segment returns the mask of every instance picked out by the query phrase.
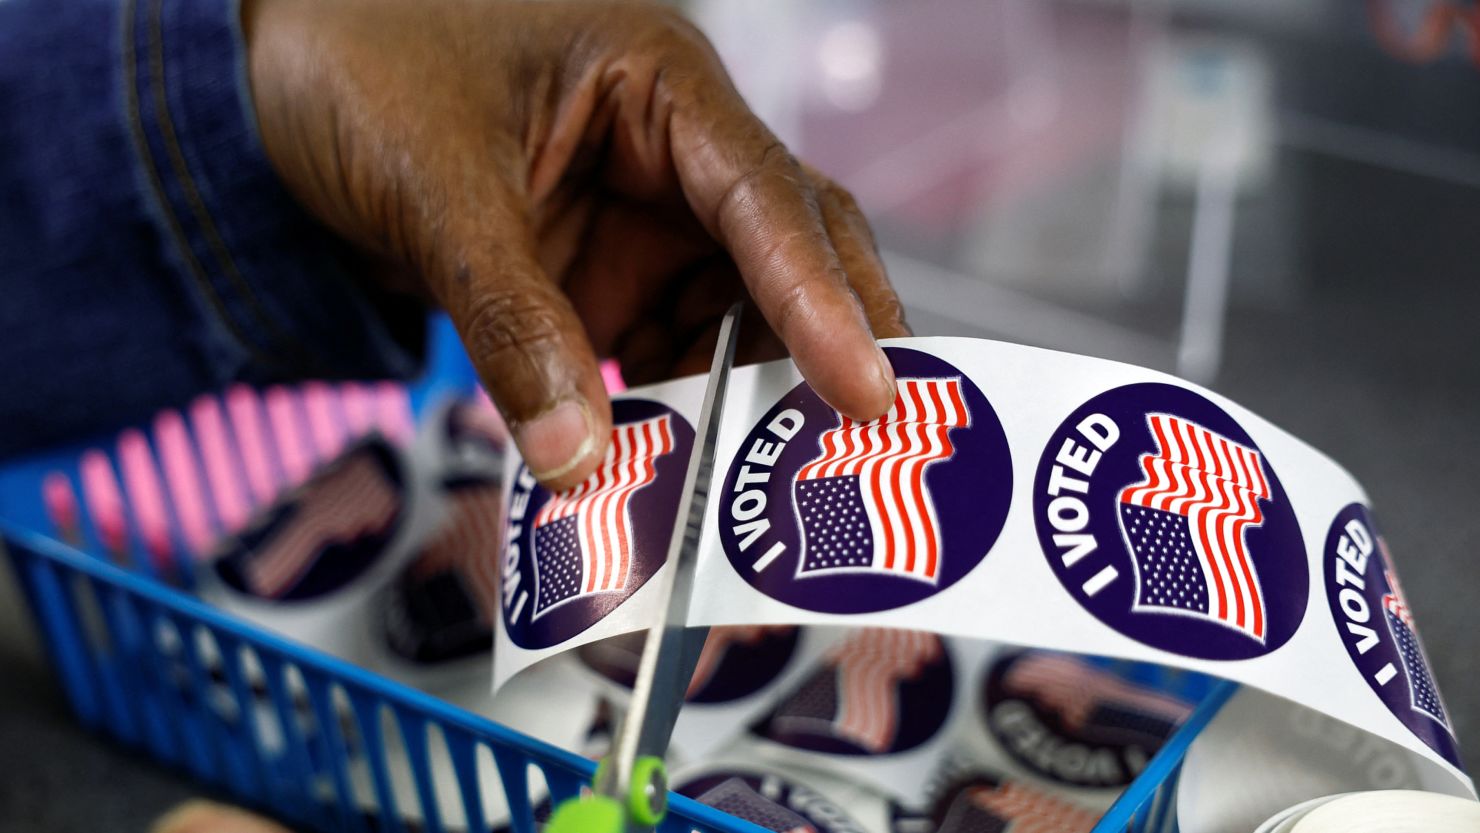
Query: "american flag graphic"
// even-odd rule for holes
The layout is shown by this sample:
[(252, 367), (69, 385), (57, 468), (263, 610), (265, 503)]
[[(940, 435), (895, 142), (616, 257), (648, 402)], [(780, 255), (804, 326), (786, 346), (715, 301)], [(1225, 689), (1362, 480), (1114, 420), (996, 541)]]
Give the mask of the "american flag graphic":
[(1133, 552), (1137, 583), (1135, 606), (1199, 617), (1228, 627), (1262, 643), (1266, 635), (1266, 611), (1259, 580), (1246, 547), (1246, 530), (1264, 523), (1260, 502), (1271, 497), (1260, 454), (1190, 421), (1164, 414), (1149, 415), (1148, 423), (1158, 445), (1157, 452), (1139, 458), (1146, 479), (1124, 489), (1119, 495), (1121, 527)]
[(701, 803), (757, 825), (775, 833), (818, 833), (817, 829), (800, 816), (764, 796), (738, 776), (726, 780), (708, 790), (696, 799)]
[(1032, 652), (1021, 656), (1010, 665), (1003, 679), (1004, 688), (1009, 693), (1029, 700), (1056, 713), (1066, 730), (1129, 742), (1160, 743), (1191, 714), (1192, 706), (1183, 700), (1128, 682), (1116, 675), (1079, 658), (1064, 654)]
[(790, 630), (792, 626), (717, 626), (711, 628), (702, 649), (686, 693), (690, 698), (702, 691), (723, 663), (732, 646), (758, 644), (766, 635)]
[[(1411, 707), (1436, 721), (1447, 728), (1448, 724), (1444, 705), (1431, 675), (1423, 649), (1414, 626), (1412, 614), (1407, 604), (1395, 573), (1389, 568), (1385, 572), (1390, 591), (1383, 596), (1382, 603), (1389, 630), (1397, 645), (1408, 682)], [(1386, 563), (1386, 545), (1383, 541), (1384, 559)]]
[(918, 678), (926, 666), (941, 659), (944, 650), (940, 637), (930, 633), (879, 628), (862, 629), (829, 653), (822, 668), (779, 708), (771, 724), (780, 732), (820, 735), (845, 740), (875, 755), (889, 751), (895, 739), (900, 716), (899, 684)]
[(820, 435), (821, 453), (798, 471), (794, 488), (797, 508), (803, 530), (803, 551), (796, 574), (798, 578), (847, 572), (876, 572), (908, 577), (933, 584), (939, 577), (941, 542), (934, 505), (923, 482), (928, 465), (950, 458), (955, 451), (948, 432), (969, 426), (970, 417), (962, 396), (960, 377), (945, 379), (898, 379), (898, 395), (891, 410), (880, 419), (862, 424), (842, 416), (840, 425)]
[(1009, 782), (992, 787), (978, 786), (969, 788), (953, 801), (938, 828), (938, 833), (1089, 833), (1100, 819), (1096, 813), (1015, 782)]
[(308, 572), (321, 552), (331, 545), (351, 542), (358, 538), (383, 532), (395, 516), (400, 502), (395, 486), (388, 481), (372, 455), (354, 451), (344, 460), (308, 482), (293, 504), (292, 517), (266, 537), (241, 570), (250, 592), (265, 598), (278, 598), (289, 592)]
[(632, 561), (631, 521), (628, 504), (635, 493), (655, 481), (655, 459), (674, 450), (670, 416), (666, 415), (615, 427), (609, 449), (600, 467), (578, 487), (554, 496), (537, 512), (533, 525), (536, 592), (534, 620), (563, 603), (597, 593), (616, 592), (626, 589)]
[(496, 567), (502, 541), (501, 508), (503, 493), (498, 484), (480, 484), (455, 489), (450, 494), (450, 509), (437, 534), (421, 552), (410, 568), (411, 576), (425, 578), (445, 573), (456, 575), (462, 580), (464, 589), (475, 603), (480, 621), (490, 622), (499, 604)]

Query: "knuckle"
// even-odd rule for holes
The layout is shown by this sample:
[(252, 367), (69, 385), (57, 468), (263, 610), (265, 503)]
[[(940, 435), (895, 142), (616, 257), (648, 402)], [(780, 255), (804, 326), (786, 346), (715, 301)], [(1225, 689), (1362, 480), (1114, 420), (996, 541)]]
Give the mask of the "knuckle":
[(796, 188), (800, 185), (799, 167), (797, 161), (784, 144), (772, 136), (767, 142), (754, 165), (750, 166), (726, 188), (718, 203), (718, 213), (721, 218), (729, 216), (739, 207), (755, 202), (759, 192), (765, 188), (768, 180), (778, 178)]
[(816, 310), (814, 305), (810, 303), (811, 288), (804, 281), (799, 281), (783, 289), (777, 296), (774, 303), (774, 328), (784, 341), (790, 342), (795, 334), (806, 330), (815, 316)]
[(715, 54), (714, 48), (702, 30), (680, 11), (668, 6), (651, 5), (645, 7), (648, 36), (653, 44), (665, 51), (670, 51), (683, 55), (711, 57)]
[(560, 315), (535, 291), (523, 287), (483, 291), (470, 303), (466, 318), (466, 337), (469, 349), (480, 364), (497, 366), (557, 346), (561, 340)]
[(847, 214), (861, 216), (862, 212), (855, 195), (850, 191), (830, 179), (825, 179), (822, 183), (822, 189), (830, 200), (834, 202), (840, 210)]
[(874, 303), (875, 324), (888, 324), (907, 328), (907, 313), (904, 305), (897, 295), (891, 292)]

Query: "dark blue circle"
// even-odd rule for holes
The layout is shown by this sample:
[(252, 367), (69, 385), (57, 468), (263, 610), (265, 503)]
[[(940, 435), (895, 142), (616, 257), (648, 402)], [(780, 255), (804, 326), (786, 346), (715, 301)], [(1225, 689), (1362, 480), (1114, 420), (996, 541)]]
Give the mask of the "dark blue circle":
[[(840, 424), (840, 416), (804, 383), (792, 389), (753, 426), (731, 464), (720, 492), (711, 498), (719, 503), (720, 539), (732, 566), (749, 584), (774, 599), (799, 608), (835, 614), (867, 613), (901, 607), (927, 599), (961, 579), (981, 562), (995, 543), (1005, 522), (1011, 494), (1012, 475), (1008, 443), (1001, 423), (986, 398), (962, 372), (940, 358), (908, 348), (888, 347), (884, 349), (899, 378), (945, 379), (958, 377), (970, 424), (949, 432), (954, 451), (950, 458), (927, 465), (923, 481), (935, 508), (940, 542), (940, 570), (936, 582), (881, 572), (796, 576), (803, 547), (792, 486), (801, 468), (820, 454), (820, 434)], [(771, 526), (742, 551), (731, 506), (751, 488), (736, 492), (737, 481), (747, 465), (746, 455), (756, 442), (768, 443), (777, 439), (766, 427), (787, 408), (801, 412), (806, 420), (767, 470), (769, 479), (759, 489), (766, 494), (766, 506), (761, 515)], [(778, 542), (786, 549), (759, 572), (752, 565)], [(749, 463), (751, 475), (763, 468)]]
[[(1393, 567), (1388, 561), (1380, 533), (1370, 510), (1360, 503), (1350, 503), (1338, 513), (1330, 526), (1323, 551), (1323, 570), (1327, 600), (1338, 632), (1351, 659), (1358, 671), (1385, 706), (1422, 741), (1458, 768), (1463, 769), (1456, 741), (1449, 727), (1429, 713), (1415, 707), (1410, 690), (1412, 673), (1433, 676), (1425, 658), (1420, 656), (1421, 669), (1411, 669), (1404, 661), (1382, 602), (1384, 596), (1393, 590), (1387, 574)], [(1346, 569), (1340, 570), (1342, 538), (1348, 535), (1347, 526), (1352, 523), (1362, 524), (1369, 533), (1373, 548), (1366, 558), (1365, 570), (1358, 574), (1347, 561)], [(1368, 619), (1363, 622), (1351, 622), (1340, 599), (1341, 590), (1348, 587), (1358, 591), (1367, 604)], [(1378, 683), (1378, 675), (1390, 665), (1394, 673), (1385, 683)], [(1361, 630), (1354, 632), (1350, 625), (1370, 628), (1374, 642)], [(1357, 589), (1351, 579), (1352, 574), (1360, 576), (1363, 586)], [(1349, 552), (1354, 544), (1349, 540), (1344, 546)], [(1362, 644), (1369, 644), (1365, 651), (1358, 649)]]
[[(1158, 445), (1147, 421), (1151, 414), (1165, 414), (1186, 419), (1247, 448), (1259, 450), (1247, 433), (1224, 411), (1197, 393), (1163, 383), (1139, 383), (1112, 389), (1093, 398), (1069, 415), (1050, 437), (1037, 468), (1033, 494), (1034, 520), (1044, 555), (1067, 592), (1099, 620), (1120, 633), (1143, 644), (1182, 655), (1215, 660), (1243, 660), (1267, 654), (1283, 646), (1298, 629), (1309, 599), (1309, 568), (1303, 537), (1288, 499), (1268, 459), (1262, 463), (1271, 498), (1261, 501), (1263, 523), (1245, 529), (1246, 548), (1264, 598), (1267, 624), (1263, 642), (1213, 620), (1152, 609), (1133, 610), (1136, 590), (1133, 557), (1120, 530), (1118, 497), (1123, 488), (1142, 481), (1141, 456), (1157, 452)], [(1067, 567), (1060, 556), (1065, 550), (1052, 540), (1057, 531), (1047, 516), (1049, 477), (1066, 439), (1088, 447), (1076, 427), (1094, 413), (1112, 418), (1120, 430), (1119, 438), (1098, 460), (1082, 498), (1089, 514), (1085, 532), (1094, 535), (1095, 549)], [(1086, 591), (1084, 584), (1107, 566), (1116, 567), (1117, 577), (1093, 595)]]
[[(1047, 780), (1072, 786), (1094, 788), (1123, 787), (1132, 781), (1212, 686), (1211, 678), (1154, 664), (1034, 649), (1009, 651), (993, 659), (980, 683), (978, 704), (984, 725), (999, 747), (1023, 768)], [(1065, 703), (1056, 691), (1016, 686), (1014, 671), (1036, 661), (1072, 664), (1058, 684), (1072, 686), (1095, 705), (1079, 720), (1065, 713)]]
[[(670, 414), (674, 449), (654, 460), (654, 481), (632, 494), (628, 508), (631, 520), (632, 562), (628, 584), (622, 591), (593, 594), (567, 602), (534, 620), (534, 515), (551, 499), (551, 492), (532, 480), (522, 463), (509, 491), (509, 535), (500, 574), (502, 616), (510, 639), (525, 649), (539, 649), (557, 645), (583, 632), (627, 600), (656, 572), (667, 556), (694, 434), (692, 427), (676, 411), (654, 400), (626, 399), (613, 401), (613, 422), (618, 426)], [(527, 497), (527, 505), (519, 520), (515, 521), (513, 507)], [(528, 594), (522, 606), (518, 598), (521, 590)], [(512, 563), (508, 555), (510, 546), (516, 548)], [(520, 585), (509, 589), (509, 581)]]

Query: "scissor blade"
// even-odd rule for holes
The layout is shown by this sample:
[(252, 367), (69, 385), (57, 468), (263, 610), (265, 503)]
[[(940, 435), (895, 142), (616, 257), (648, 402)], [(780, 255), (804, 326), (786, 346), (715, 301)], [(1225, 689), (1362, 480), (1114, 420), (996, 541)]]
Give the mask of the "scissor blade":
[(667, 558), (665, 615), (660, 625), (647, 632), (627, 715), (619, 732), (609, 766), (604, 768), (602, 780), (595, 785), (598, 792), (615, 796), (626, 795), (636, 758), (647, 755), (663, 756), (709, 629), (686, 627), (699, 545), (712, 475), (722, 407), (735, 352), (736, 338), (742, 305), (736, 303), (723, 318), (711, 368)]

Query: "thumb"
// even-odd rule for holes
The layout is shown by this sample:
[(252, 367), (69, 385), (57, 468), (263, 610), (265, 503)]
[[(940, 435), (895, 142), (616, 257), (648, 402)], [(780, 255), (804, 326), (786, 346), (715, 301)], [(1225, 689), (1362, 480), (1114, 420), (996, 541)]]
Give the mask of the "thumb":
[(568, 299), (545, 274), (528, 242), (525, 223), (510, 217), (507, 222), (484, 222), (471, 239), (476, 242), (452, 249), (463, 253), (438, 292), (486, 389), (508, 423), (516, 445), (532, 474), (549, 489), (560, 491), (581, 483), (604, 455), (611, 436), (611, 410), (593, 350)]

